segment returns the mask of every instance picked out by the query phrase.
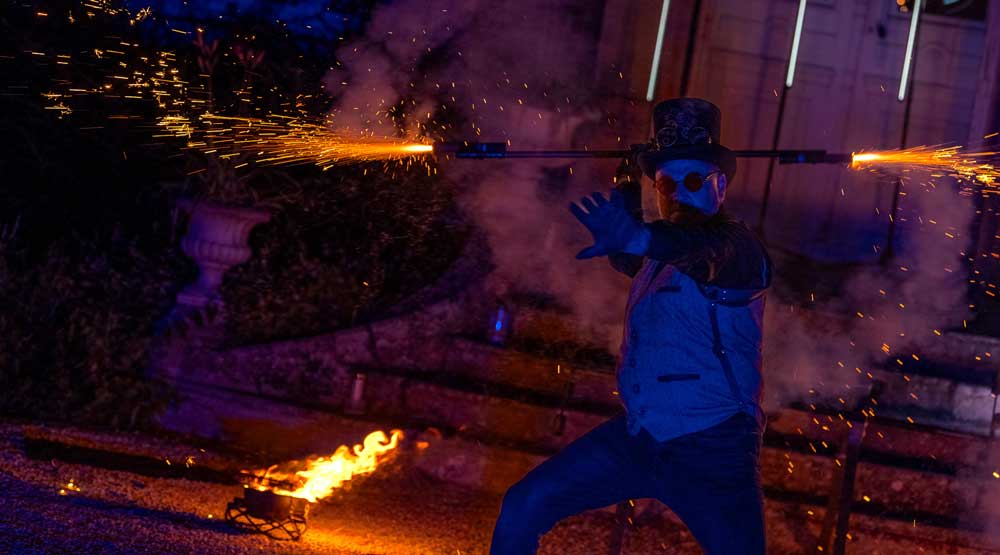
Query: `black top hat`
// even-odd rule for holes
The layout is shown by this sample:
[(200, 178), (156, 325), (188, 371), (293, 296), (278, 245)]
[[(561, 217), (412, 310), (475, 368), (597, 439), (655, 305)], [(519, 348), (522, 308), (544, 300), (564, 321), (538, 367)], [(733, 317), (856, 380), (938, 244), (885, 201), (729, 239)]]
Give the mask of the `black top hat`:
[(664, 162), (672, 160), (700, 160), (717, 165), (725, 174), (729, 183), (733, 180), (737, 167), (736, 157), (732, 151), (720, 145), (719, 140), (721, 132), (721, 111), (717, 106), (705, 100), (696, 98), (677, 98), (660, 102), (653, 109), (653, 123), (655, 135), (653, 147), (639, 155), (638, 162), (643, 172), (651, 178), (655, 178), (656, 169)]

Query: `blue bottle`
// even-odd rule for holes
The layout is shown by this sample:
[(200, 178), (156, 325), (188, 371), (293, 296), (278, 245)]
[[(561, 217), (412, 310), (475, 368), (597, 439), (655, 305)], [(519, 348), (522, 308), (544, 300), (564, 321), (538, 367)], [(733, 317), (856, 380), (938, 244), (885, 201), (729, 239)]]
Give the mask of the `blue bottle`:
[(510, 330), (510, 312), (503, 303), (498, 303), (492, 319), (488, 337), (489, 342), (495, 345), (501, 346), (505, 344)]

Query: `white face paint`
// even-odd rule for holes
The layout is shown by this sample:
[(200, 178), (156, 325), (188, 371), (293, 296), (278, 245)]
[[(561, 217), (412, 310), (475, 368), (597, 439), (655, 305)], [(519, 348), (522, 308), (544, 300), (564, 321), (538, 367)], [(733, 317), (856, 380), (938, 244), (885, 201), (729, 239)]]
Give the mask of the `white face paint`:
[[(661, 194), (658, 187), (657, 202), (661, 217), (665, 219), (671, 219), (671, 215), (678, 211), (678, 203), (694, 208), (707, 215), (713, 215), (718, 212), (725, 198), (726, 178), (719, 167), (712, 163), (696, 160), (673, 160), (663, 163), (657, 170), (655, 179), (659, 182), (663, 176), (670, 176), (677, 184), (676, 189), (668, 195)], [(684, 184), (685, 178), (692, 173), (705, 177), (697, 191), (690, 191)]]

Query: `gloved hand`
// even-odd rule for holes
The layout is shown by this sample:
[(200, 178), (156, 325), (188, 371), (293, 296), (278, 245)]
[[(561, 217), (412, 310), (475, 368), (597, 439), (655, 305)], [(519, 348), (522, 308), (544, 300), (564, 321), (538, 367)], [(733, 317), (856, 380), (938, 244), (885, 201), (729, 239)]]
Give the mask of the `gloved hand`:
[(569, 208), (574, 215), (593, 235), (595, 245), (582, 250), (576, 255), (576, 259), (585, 259), (617, 252), (627, 252), (633, 254), (644, 254), (648, 246), (649, 236), (648, 230), (630, 214), (626, 207), (623, 195), (618, 190), (611, 190), (610, 201), (600, 193), (594, 193), (589, 197), (584, 197), (580, 202), (582, 207), (572, 202)]

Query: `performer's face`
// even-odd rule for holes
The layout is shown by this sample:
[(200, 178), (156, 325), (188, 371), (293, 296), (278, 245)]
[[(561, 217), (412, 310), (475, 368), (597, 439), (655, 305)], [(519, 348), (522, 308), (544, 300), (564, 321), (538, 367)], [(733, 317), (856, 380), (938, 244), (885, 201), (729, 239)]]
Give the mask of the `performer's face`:
[(655, 186), (657, 193), (657, 204), (661, 217), (670, 221), (675, 221), (692, 208), (705, 215), (714, 215), (720, 208), (725, 196), (726, 178), (719, 167), (711, 163), (698, 160), (673, 160), (661, 164), (656, 173)]

